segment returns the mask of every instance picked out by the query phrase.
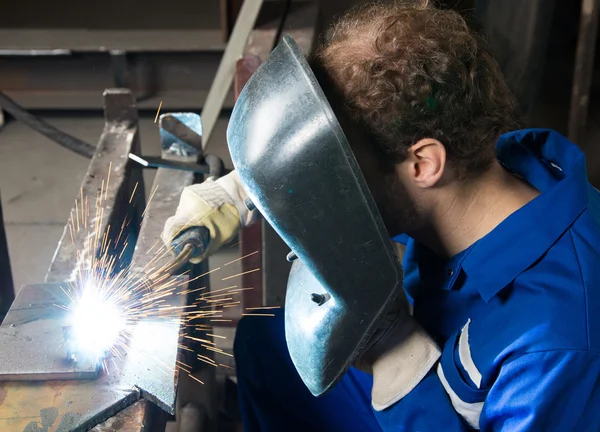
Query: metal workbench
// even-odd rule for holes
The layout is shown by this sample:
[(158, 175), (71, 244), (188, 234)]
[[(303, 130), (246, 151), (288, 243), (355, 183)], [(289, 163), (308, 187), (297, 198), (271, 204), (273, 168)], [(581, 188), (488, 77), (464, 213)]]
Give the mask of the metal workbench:
[[(142, 268), (150, 258), (146, 252), (160, 241), (159, 236), (166, 218), (174, 213), (183, 188), (198, 180), (193, 173), (162, 168), (157, 171), (154, 184), (160, 186), (148, 206), (145, 198), (141, 168), (127, 158), (129, 153), (139, 153), (141, 149), (137, 120), (137, 110), (134, 95), (127, 89), (114, 89), (105, 91), (104, 100), (105, 127), (81, 186), (80, 195), (95, 197), (99, 190), (104, 190), (106, 212), (98, 230), (108, 236), (115, 236), (117, 232), (108, 226), (119, 226), (126, 217), (131, 221), (126, 232), (128, 246), (123, 254), (123, 263), (132, 262), (134, 268)], [(146, 432), (163, 429), (170, 415), (147, 398), (143, 389), (113, 386), (119, 378), (102, 376), (93, 381), (15, 382), (0, 383), (0, 430), (30, 431), (45, 430), (49, 432), (77, 430)], [(262, 220), (252, 228), (241, 233), (240, 253), (244, 254), (247, 249), (259, 250), (255, 262), (244, 260), (242, 267), (257, 266), (263, 269), (242, 280), (243, 286), (254, 286), (256, 290), (244, 292), (238, 313), (246, 307), (259, 306), (272, 299), (278, 298), (282, 301), (286, 277), (285, 246)], [(178, 377), (176, 412), (189, 401), (202, 408), (203, 421), (214, 420), (216, 409), (215, 369), (198, 362), (194, 367), (193, 375), (200, 378), (206, 385), (200, 387), (184, 374)], [(86, 231), (72, 233), (67, 223), (46, 277), (47, 283), (72, 280), (76, 271), (78, 252), (88, 246), (89, 238)], [(260, 60), (264, 60), (270, 51), (277, 26), (272, 23), (255, 29), (250, 35), (243, 60), (239, 62), (235, 88), (239, 91)], [(317, 7), (311, 5), (290, 15), (286, 28), (293, 28), (289, 32), (307, 53), (313, 48)], [(274, 270), (273, 274), (285, 274), (282, 280), (270, 280), (267, 276), (273, 264), (277, 270), (283, 265), (283, 273)], [(208, 286), (208, 276), (196, 281), (194, 286)], [(191, 277), (204, 271), (207, 264), (203, 263), (203, 267), (195, 269)], [(110, 172), (110, 184), (106, 189), (103, 183)], [(267, 259), (270, 255), (281, 257), (272, 263)], [(279, 294), (267, 295), (275, 285)], [(229, 325), (235, 325), (239, 316), (234, 315)], [(78, 210), (75, 204), (72, 213)]]

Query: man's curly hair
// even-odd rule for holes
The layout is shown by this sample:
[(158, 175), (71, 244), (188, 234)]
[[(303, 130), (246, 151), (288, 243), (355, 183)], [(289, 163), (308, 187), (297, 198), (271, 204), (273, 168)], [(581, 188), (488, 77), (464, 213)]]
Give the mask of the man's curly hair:
[(401, 162), (406, 158), (408, 148), (423, 138), (438, 139), (446, 148), (448, 162), (462, 178), (475, 176), (484, 171), (495, 158), (495, 143), (500, 134), (519, 127), (516, 102), (483, 38), (470, 29), (464, 19), (455, 11), (438, 9), (425, 0), (370, 4), (351, 10), (332, 27), (327, 42), (317, 50), (316, 59), (340, 94), (353, 120), (359, 122), (373, 138), (380, 154), (391, 163)]

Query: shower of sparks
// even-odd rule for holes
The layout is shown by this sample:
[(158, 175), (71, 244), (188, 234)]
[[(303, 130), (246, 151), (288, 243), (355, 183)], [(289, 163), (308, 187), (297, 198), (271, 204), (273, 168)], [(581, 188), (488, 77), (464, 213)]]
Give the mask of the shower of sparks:
[[(189, 287), (189, 283), (213, 273), (227, 271), (229, 265), (254, 255), (259, 251), (247, 254), (224, 265), (224, 269), (217, 268), (198, 276), (185, 278), (175, 278), (160, 272), (166, 258), (173, 252), (165, 245), (148, 250), (149, 261), (141, 268), (119, 265), (124, 253), (129, 250), (128, 228), (133, 220), (127, 218), (111, 227), (105, 219), (111, 214), (108, 206), (111, 164), (106, 181), (102, 180), (101, 187), (90, 201), (82, 187), (70, 217), (68, 227), (71, 240), (79, 249), (77, 253), (77, 279), (62, 288), (68, 300), (66, 305), (55, 305), (66, 310), (69, 319), (67, 349), (72, 358), (95, 362), (108, 373), (108, 368), (120, 371), (117, 360), (127, 355), (136, 328), (142, 320), (158, 323), (180, 325), (179, 357), (174, 369), (187, 373), (193, 380), (204, 383), (191, 375), (189, 352), (199, 361), (218, 367), (232, 368), (216, 360), (217, 356), (233, 357), (230, 353), (223, 351), (210, 339), (219, 340), (227, 337), (215, 334), (214, 325), (234, 321), (223, 313), (231, 307), (242, 308), (240, 296), (243, 291), (254, 289), (225, 283), (215, 289)], [(277, 307), (246, 308), (246, 316), (275, 316), (267, 313), (253, 313)], [(222, 277), (223, 282), (261, 269), (256, 268), (245, 272)], [(135, 206), (134, 196), (138, 188), (137, 182), (129, 199), (129, 204)], [(152, 192), (142, 216), (158, 190), (158, 185)], [(160, 363), (159, 358), (148, 359)], [(188, 363), (183, 363), (183, 355)]]

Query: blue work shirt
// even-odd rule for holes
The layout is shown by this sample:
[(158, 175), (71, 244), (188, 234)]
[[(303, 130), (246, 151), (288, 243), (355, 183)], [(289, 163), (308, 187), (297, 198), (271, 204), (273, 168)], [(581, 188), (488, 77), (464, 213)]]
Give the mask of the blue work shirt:
[(444, 260), (406, 236), (395, 239), (407, 245), (403, 262), (405, 275), (404, 286), (417, 319), (439, 344), (443, 351), (440, 361), (408, 395), (387, 409), (377, 412), (370, 407), (371, 376), (352, 367), (331, 392), (319, 398), (312, 396), (295, 370), (285, 343), (283, 312), (271, 318), (243, 317), (237, 330), (235, 348), (240, 406), (247, 432), (312, 431), (369, 432), (464, 431), (474, 429), (489, 431), (600, 431), (600, 193), (588, 184), (584, 156), (578, 147), (551, 130), (522, 130), (500, 136), (497, 146), (497, 157), (508, 170), (522, 177), (542, 193), (511, 215), (487, 235), (453, 258)]
[(584, 154), (580, 149), (558, 133), (550, 130), (530, 129), (501, 135), (497, 145), (497, 157), (505, 168), (523, 178), (541, 192), (539, 196), (507, 218), (491, 232), (466, 250), (449, 260), (443, 260), (425, 247), (404, 235), (394, 239), (407, 245), (404, 259), (405, 289), (413, 305), (415, 317), (443, 348), (441, 361), (412, 392), (390, 408), (375, 414), (383, 430), (428, 431), (480, 429), (490, 431), (600, 431), (600, 193), (588, 183)]

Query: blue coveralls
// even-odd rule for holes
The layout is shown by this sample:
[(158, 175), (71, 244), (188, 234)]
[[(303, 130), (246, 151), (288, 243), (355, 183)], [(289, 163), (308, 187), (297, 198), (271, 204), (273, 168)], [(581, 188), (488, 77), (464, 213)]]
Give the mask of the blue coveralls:
[(407, 245), (403, 264), (405, 273), (404, 287), (414, 307), (414, 315), (443, 348), (441, 360), (412, 392), (390, 408), (376, 413), (370, 406), (371, 376), (352, 368), (332, 391), (321, 398), (313, 397), (301, 381), (291, 361), (286, 347), (282, 312), (275, 317), (246, 317), (240, 322), (235, 343), (239, 396), (245, 431), (459, 431), (475, 429), (490, 431), (600, 431), (600, 193), (588, 184), (584, 155), (578, 147), (554, 131), (534, 129), (504, 134), (497, 143), (497, 158), (509, 170), (521, 176), (541, 192), (539, 196), (509, 217), (490, 233), (466, 250), (449, 260), (443, 260), (410, 238), (395, 238)]

